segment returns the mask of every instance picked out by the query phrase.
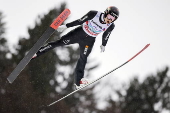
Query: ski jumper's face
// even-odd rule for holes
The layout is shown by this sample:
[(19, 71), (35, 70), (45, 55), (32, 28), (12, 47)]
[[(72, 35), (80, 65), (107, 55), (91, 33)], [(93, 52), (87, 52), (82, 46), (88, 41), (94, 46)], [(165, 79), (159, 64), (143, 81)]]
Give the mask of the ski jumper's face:
[(107, 18), (104, 18), (105, 23), (108, 24), (112, 23), (116, 18), (113, 16), (109, 14), (105, 17)]

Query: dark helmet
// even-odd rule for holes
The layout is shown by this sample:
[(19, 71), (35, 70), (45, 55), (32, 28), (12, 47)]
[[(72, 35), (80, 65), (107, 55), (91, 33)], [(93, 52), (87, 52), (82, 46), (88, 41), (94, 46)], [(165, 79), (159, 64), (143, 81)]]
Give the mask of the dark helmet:
[(119, 16), (119, 12), (118, 8), (114, 6), (111, 6), (107, 8), (104, 12), (104, 17), (107, 17), (108, 13), (109, 14), (116, 17), (115, 21)]

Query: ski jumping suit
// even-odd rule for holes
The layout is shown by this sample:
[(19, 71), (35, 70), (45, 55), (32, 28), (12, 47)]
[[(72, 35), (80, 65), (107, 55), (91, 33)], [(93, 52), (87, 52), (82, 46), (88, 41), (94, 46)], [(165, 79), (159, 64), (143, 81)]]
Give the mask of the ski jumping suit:
[(77, 43), (79, 44), (80, 50), (80, 57), (77, 63), (77, 65), (75, 71), (75, 81), (76, 85), (80, 86), (80, 81), (84, 76), (84, 71), (87, 60), (88, 55), (90, 54), (94, 44), (95, 40), (96, 37), (99, 33), (104, 32), (102, 38), (102, 45), (105, 46), (108, 40), (109, 36), (111, 32), (114, 28), (114, 23), (112, 23), (108, 24), (104, 23), (104, 13), (96, 11), (90, 11), (80, 19), (74, 21), (66, 24), (67, 28), (72, 27), (77, 25), (81, 25), (65, 35), (61, 37), (61, 39), (54, 42), (50, 42), (44, 46), (40, 48), (36, 54), (39, 56), (44, 53), (56, 47), (61, 46)]

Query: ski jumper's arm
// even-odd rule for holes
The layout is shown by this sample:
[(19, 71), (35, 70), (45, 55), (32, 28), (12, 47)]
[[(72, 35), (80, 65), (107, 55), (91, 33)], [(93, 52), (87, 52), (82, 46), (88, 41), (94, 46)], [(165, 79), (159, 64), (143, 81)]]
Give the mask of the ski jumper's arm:
[(112, 26), (111, 24), (108, 29), (103, 33), (102, 40), (102, 45), (105, 46), (106, 46), (108, 40), (111, 33), (115, 26), (113, 22)]
[(67, 28), (75, 26), (80, 25), (87, 21), (92, 19), (93, 18), (94, 18), (97, 13), (97, 11), (92, 10), (90, 11), (85, 15), (81, 18), (72, 22), (66, 24)]

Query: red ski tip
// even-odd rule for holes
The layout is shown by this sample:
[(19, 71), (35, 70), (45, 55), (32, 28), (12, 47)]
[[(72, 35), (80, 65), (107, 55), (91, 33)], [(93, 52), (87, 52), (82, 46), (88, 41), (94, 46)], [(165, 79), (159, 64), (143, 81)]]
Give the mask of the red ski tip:
[(65, 9), (54, 21), (50, 26), (51, 27), (54, 29), (57, 29), (66, 19), (70, 14), (71, 13), (69, 9)]
[(135, 55), (130, 59), (126, 62), (128, 62), (132, 60), (133, 59), (142, 52), (151, 45), (149, 44), (147, 44), (144, 48)]

